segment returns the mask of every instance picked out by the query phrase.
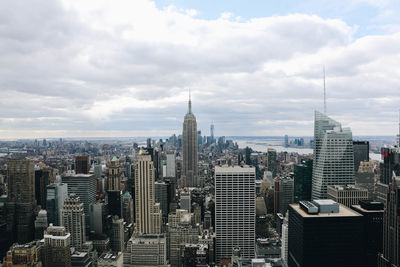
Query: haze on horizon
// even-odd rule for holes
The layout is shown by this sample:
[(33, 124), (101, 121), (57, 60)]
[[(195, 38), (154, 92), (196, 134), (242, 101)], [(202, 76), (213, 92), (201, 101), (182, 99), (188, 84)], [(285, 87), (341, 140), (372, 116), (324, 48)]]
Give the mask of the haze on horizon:
[(147, 0), (100, 0), (33, 0), (28, 2), (20, 0), (0, 1), (0, 139), (78, 137), (166, 136), (182, 131), (183, 118), (187, 110), (188, 88), (192, 91), (193, 111), (203, 135), (209, 135), (209, 125), (214, 122), (217, 135), (234, 136), (313, 136), (314, 110), (323, 110), (323, 88), (322, 69), (325, 64), (329, 116), (352, 129), (353, 135), (395, 136), (398, 132), (400, 93), (400, 2), (394, 0), (302, 1), (283, 1), (276, 3), (231, 1), (223, 0), (216, 4), (211, 1), (158, 0), (154, 2)]

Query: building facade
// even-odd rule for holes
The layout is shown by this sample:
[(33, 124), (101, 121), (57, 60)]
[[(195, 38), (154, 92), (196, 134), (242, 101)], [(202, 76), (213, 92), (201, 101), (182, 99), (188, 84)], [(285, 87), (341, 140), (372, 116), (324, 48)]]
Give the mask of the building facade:
[(241, 247), (242, 257), (253, 258), (255, 254), (255, 172), (255, 168), (251, 167), (223, 167), (215, 166), (215, 191), (216, 199), (215, 208), (216, 230), (216, 252), (217, 262), (225, 258), (230, 258), (234, 247)]
[(354, 159), (352, 133), (349, 128), (342, 128), (340, 123), (315, 110), (314, 137), (313, 170), (312, 177), (312, 199), (325, 199), (327, 195), (327, 186), (332, 185), (341, 185), (354, 184)]
[(84, 211), (83, 203), (81, 203), (80, 198), (74, 194), (70, 194), (70, 196), (65, 200), (64, 205), (61, 211), (61, 216), (62, 218), (61, 225), (65, 227), (66, 231), (71, 234), (71, 246), (75, 247), (75, 248), (79, 249), (86, 240), (85, 214)]

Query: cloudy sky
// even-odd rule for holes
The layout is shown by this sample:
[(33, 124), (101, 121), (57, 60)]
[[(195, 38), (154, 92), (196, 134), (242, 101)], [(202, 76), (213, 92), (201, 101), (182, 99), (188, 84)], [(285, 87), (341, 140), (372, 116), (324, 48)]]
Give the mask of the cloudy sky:
[(181, 0), (109, 0), (1, 0), (0, 6), (0, 139), (55, 137), (91, 137), (164, 136), (181, 132), (183, 117), (187, 109), (188, 87), (192, 90), (193, 110), (203, 134), (209, 134), (209, 124), (214, 121), (216, 135), (313, 135), (313, 111), (323, 109), (323, 68), (325, 64), (328, 105), (328, 115), (350, 127), (355, 135), (395, 135), (398, 130), (398, 112), (400, 103), (400, 0), (354, 0), (342, 1), (320, 0), (297, 1)]

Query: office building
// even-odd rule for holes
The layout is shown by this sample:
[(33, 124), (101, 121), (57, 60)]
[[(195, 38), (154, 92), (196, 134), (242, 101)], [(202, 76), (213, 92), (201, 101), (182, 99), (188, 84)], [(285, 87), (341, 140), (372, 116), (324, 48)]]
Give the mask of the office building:
[(274, 189), (274, 200), (277, 201), (277, 207), (276, 205), (277, 211), (276, 209), (277, 213), (286, 214), (287, 209), (289, 204), (293, 203), (294, 201), (294, 181), (292, 178), (288, 177), (282, 177), (280, 178), (275, 178)]
[(41, 209), (38, 214), (35, 221), (35, 240), (39, 240), (43, 239), (43, 235), (48, 226), (47, 214), (46, 210)]
[(75, 159), (75, 173), (78, 174), (88, 174), (90, 169), (90, 167), (89, 156), (85, 155), (81, 155), (83, 156), (76, 156)]
[(300, 201), (307, 200), (311, 200), (312, 178), (312, 160), (302, 160), (301, 164), (298, 164), (294, 165), (294, 202), (297, 203)]
[(120, 187), (121, 182), (120, 173), (120, 165), (119, 160), (115, 157), (113, 157), (108, 167), (108, 188), (107, 186), (108, 191), (120, 191), (121, 189), (121, 185)]
[(2, 267), (19, 267), (23, 266), (36, 267), (41, 267), (42, 263), (40, 259), (40, 245), (39, 241), (34, 241), (24, 244), (13, 244), (7, 253), (3, 260)]
[(231, 167), (223, 167), (215, 166), (215, 195), (216, 201), (215, 205), (216, 235), (216, 252), (217, 262), (225, 258), (230, 258), (232, 253), (232, 248), (236, 247), (240, 247), (244, 257), (253, 259), (255, 250), (255, 168), (253, 167), (241, 167), (237, 166)]
[(168, 196), (168, 184), (164, 182), (155, 182), (155, 202), (160, 203), (160, 210), (161, 208), (163, 218), (167, 218), (168, 216), (169, 205)]
[(107, 213), (108, 213), (106, 209), (106, 204), (105, 204), (101, 202), (97, 202), (90, 204), (89, 212), (90, 218), (90, 228), (91, 232), (94, 232), (94, 234), (99, 235), (103, 234)]
[(363, 235), (364, 231), (363, 216), (347, 207), (332, 200), (316, 200), (312, 202), (303, 201), (298, 204), (289, 204), (288, 238), (288, 267), (305, 266), (309, 267), (318, 266), (364, 266), (364, 250)]
[(36, 207), (35, 190), (35, 186), (34, 165), (32, 160), (26, 159), (7, 159), (7, 166), (8, 188), (8, 198), (6, 204), (5, 203), (7, 218), (7, 231), (13, 237), (11, 239), (21, 244), (27, 243), (34, 239), (34, 211)]
[(135, 200), (136, 232), (150, 234), (155, 233), (154, 216), (155, 195), (154, 182), (155, 184), (154, 175), (154, 169), (152, 160), (150, 155), (141, 153), (137, 156), (137, 161), (135, 169)]
[(176, 159), (175, 152), (167, 152), (166, 157), (166, 177), (176, 177)]
[(368, 193), (368, 198), (370, 199), (374, 199), (375, 197), (375, 179), (374, 166), (374, 162), (372, 161), (361, 161), (358, 170), (355, 174), (355, 185), (360, 188), (367, 189)]
[(123, 251), (125, 246), (124, 239), (124, 223), (123, 219), (119, 219), (116, 215), (112, 217), (111, 226), (110, 241), (111, 247), (114, 252), (119, 252)]
[(267, 151), (267, 170), (271, 172), (273, 176), (274, 179), (276, 174), (277, 168), (277, 161), (276, 163), (277, 157), (277, 152), (276, 150), (272, 148), (268, 148)]
[(122, 218), (122, 208), (121, 191), (117, 191), (113, 190), (115, 191), (107, 191), (107, 202), (109, 215), (115, 215), (119, 217), (120, 218)]
[(44, 168), (35, 170), (35, 197), (37, 201), (37, 205), (40, 205), (42, 209), (47, 209), (46, 204), (46, 198), (47, 193), (46, 188), (52, 181), (53, 180), (51, 170), (51, 168), (46, 167), (48, 168)]
[(86, 229), (89, 233), (90, 221), (89, 208), (90, 204), (96, 202), (96, 180), (94, 175), (88, 174), (74, 174), (62, 176), (62, 183), (66, 183), (68, 186), (68, 194), (74, 194), (79, 197), (80, 201), (83, 203), (84, 211), (86, 217), (85, 219), (86, 225)]
[(400, 176), (400, 148), (396, 147), (385, 147), (381, 149), (382, 161), (384, 161), (380, 163), (380, 179), (377, 185), (377, 200), (384, 203), (386, 208), (387, 193), (389, 189), (389, 185), (392, 181), (393, 175)]
[(59, 267), (71, 267), (70, 236), (71, 234), (66, 231), (65, 227), (61, 226), (53, 226), (51, 223), (50, 226), (45, 230), (44, 235), (43, 260), (43, 266), (46, 267), (56, 266)]
[(180, 194), (180, 209), (183, 209), (188, 210), (189, 214), (191, 211), (191, 197), (190, 190), (182, 190)]
[(64, 200), (68, 197), (68, 188), (67, 184), (63, 183), (53, 183), (55, 184), (48, 185), (47, 188), (47, 192), (46, 207), (47, 213), (48, 223), (52, 223), (54, 225), (59, 226), (61, 222), (60, 223), (61, 214), (61, 210), (64, 204)]
[(342, 128), (340, 123), (315, 110), (314, 137), (313, 170), (312, 177), (312, 199), (325, 199), (327, 196), (327, 186), (332, 185), (341, 185), (354, 184), (354, 159), (352, 133), (349, 128)]
[(392, 183), (388, 185), (388, 189), (386, 203), (386, 207), (383, 216), (383, 244), (382, 253), (379, 254), (378, 263), (378, 267), (395, 267), (400, 266), (400, 185), (400, 176), (398, 176), (394, 173), (392, 176)]
[(122, 196), (121, 200), (122, 204), (122, 217), (127, 224), (133, 224), (134, 222), (134, 202), (129, 192), (125, 192)]
[(352, 205), (356, 205), (358, 204), (360, 200), (367, 200), (368, 198), (368, 190), (366, 189), (359, 188), (353, 185), (342, 186), (340, 185), (333, 185), (327, 187), (327, 198), (333, 200), (350, 208)]
[(62, 217), (61, 225), (65, 227), (66, 231), (71, 234), (71, 246), (79, 249), (86, 240), (85, 217), (83, 203), (81, 203), (80, 198), (74, 194), (70, 194), (70, 196), (64, 201), (64, 205), (61, 211), (61, 219)]
[(154, 234), (134, 234), (128, 242), (127, 248), (123, 254), (124, 267), (136, 267), (148, 266), (167, 267), (167, 243), (166, 238), (163, 234), (158, 235)]
[(369, 142), (367, 141), (353, 141), (354, 161), (354, 171), (357, 172), (359, 168), (361, 162), (365, 161), (369, 161)]
[(383, 224), (383, 220), (384, 206), (382, 202), (367, 201), (360, 201), (358, 205), (351, 206), (352, 209), (359, 213), (363, 215), (364, 229), (363, 237), (364, 239), (364, 249), (365, 265), (363, 266), (370, 267), (377, 267), (377, 256), (382, 250)]
[(188, 107), (188, 111), (184, 118), (183, 126), (182, 141), (183, 163), (182, 169), (181, 184), (186, 187), (194, 187), (199, 186), (198, 175), (198, 165), (197, 167), (198, 159), (198, 146), (197, 125), (196, 118), (192, 112), (191, 100), (189, 97)]

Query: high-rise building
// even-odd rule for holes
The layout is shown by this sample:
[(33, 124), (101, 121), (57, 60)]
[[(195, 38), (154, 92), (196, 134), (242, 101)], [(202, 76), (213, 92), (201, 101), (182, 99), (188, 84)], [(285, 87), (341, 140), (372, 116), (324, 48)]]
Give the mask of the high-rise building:
[(386, 206), (383, 217), (383, 250), (380, 254), (378, 260), (378, 267), (388, 267), (386, 266), (395, 267), (400, 266), (400, 199), (400, 176), (396, 176), (396, 174), (393, 174), (392, 179), (392, 183), (388, 185), (388, 189), (386, 202)]
[(49, 168), (41, 168), (43, 169), (39, 169), (35, 170), (35, 197), (37, 201), (37, 205), (40, 205), (42, 209), (47, 209), (46, 206), (46, 202), (47, 194), (46, 187), (51, 183), (53, 179), (52, 178), (51, 169)]
[(276, 161), (277, 157), (277, 153), (275, 149), (271, 148), (268, 148), (267, 151), (267, 161), (268, 159), (267, 170), (271, 172), (272, 172), (273, 178), (275, 177), (276, 173), (277, 165)]
[(358, 204), (360, 200), (367, 200), (368, 198), (368, 190), (357, 187), (353, 185), (342, 186), (340, 185), (334, 185), (332, 186), (328, 186), (327, 189), (327, 198), (333, 200), (350, 208), (352, 205), (356, 205)]
[(105, 204), (101, 202), (95, 202), (90, 205), (89, 213), (90, 217), (90, 230), (94, 232), (94, 234), (99, 235), (103, 234), (103, 232), (105, 225), (106, 217), (107, 213)]
[(134, 222), (134, 211), (133, 213), (134, 207), (134, 202), (129, 192), (125, 192), (122, 196), (121, 200), (122, 204), (122, 217), (127, 224), (133, 224)]
[(169, 203), (168, 198), (168, 184), (167, 184), (164, 182), (155, 182), (155, 201), (158, 203), (160, 203), (160, 206), (162, 213), (163, 218), (167, 218), (168, 216)]
[(90, 165), (89, 160), (89, 156), (85, 155), (81, 155), (83, 156), (76, 156), (75, 159), (75, 173), (78, 174), (87, 174), (89, 173)]
[(189, 214), (191, 211), (191, 194), (189, 190), (182, 190), (180, 194), (180, 209), (184, 209), (188, 210)]
[(71, 234), (66, 231), (65, 227), (61, 226), (53, 226), (52, 224), (45, 230), (44, 235), (44, 246), (43, 259), (44, 267), (58, 266), (59, 267), (70, 267), (71, 265), (70, 239)]
[(286, 148), (289, 146), (289, 139), (288, 135), (285, 135), (284, 138), (284, 144)]
[(352, 133), (349, 128), (342, 128), (340, 123), (315, 110), (314, 137), (313, 170), (312, 177), (312, 199), (325, 199), (327, 192), (327, 186), (332, 185), (341, 185), (354, 184), (354, 159)]
[(374, 162), (372, 161), (361, 161), (358, 170), (355, 174), (355, 185), (358, 187), (362, 188), (367, 189), (368, 193), (368, 198), (370, 199), (374, 199), (375, 197), (375, 179), (374, 166)]
[(47, 214), (46, 210), (41, 209), (38, 214), (35, 221), (35, 240), (39, 240), (43, 239), (43, 235), (48, 226)]
[(312, 160), (302, 160), (301, 164), (298, 164), (294, 165), (294, 202), (297, 203), (300, 201), (305, 200), (311, 200), (312, 178)]
[(109, 215), (115, 215), (119, 217), (120, 218), (122, 218), (122, 206), (121, 195), (121, 191), (117, 191), (113, 190), (115, 191), (107, 191), (107, 199), (108, 211)]
[(354, 171), (357, 172), (360, 165), (360, 162), (365, 161), (369, 161), (369, 142), (367, 141), (353, 141), (354, 161)]
[(68, 184), (68, 194), (74, 194), (79, 197), (80, 201), (83, 203), (84, 211), (86, 218), (85, 217), (86, 226), (86, 230), (89, 232), (90, 223), (89, 206), (96, 201), (96, 180), (93, 174), (74, 174), (62, 176), (62, 182)]
[(71, 233), (71, 246), (79, 249), (86, 240), (85, 219), (85, 215), (84, 210), (83, 203), (80, 202), (80, 198), (74, 194), (70, 194), (70, 196), (64, 201), (64, 205), (61, 211), (62, 223), (68, 233)]
[(210, 126), (210, 140), (211, 138), (210, 142), (211, 140), (210, 144), (214, 143), (215, 138), (214, 137), (214, 125), (213, 122)]
[(282, 215), (286, 214), (287, 209), (289, 204), (293, 203), (294, 201), (294, 181), (292, 178), (288, 177), (283, 177), (275, 179), (274, 194), (279, 194), (276, 196), (274, 195), (274, 200), (277, 201), (278, 206), (277, 207), (277, 213), (281, 213)]
[(36, 207), (35, 192), (34, 165), (32, 160), (26, 159), (7, 159), (7, 166), (8, 188), (8, 198), (6, 203), (7, 221), (7, 231), (12, 235), (12, 239), (21, 244), (31, 241), (34, 237), (34, 211)]
[(197, 125), (196, 118), (192, 112), (191, 100), (189, 97), (188, 107), (188, 111), (184, 118), (183, 126), (182, 141), (183, 160), (182, 181), (182, 185), (186, 187), (194, 187), (199, 186), (198, 175), (198, 168), (197, 164), (198, 160), (198, 146)]
[(166, 238), (163, 234), (158, 235), (154, 234), (134, 234), (128, 242), (127, 247), (123, 254), (124, 267), (136, 267), (148, 266), (165, 267), (169, 266), (167, 263), (167, 243)]
[(118, 216), (113, 216), (111, 220), (111, 227), (110, 236), (110, 241), (112, 250), (116, 252), (119, 252), (124, 250), (124, 223), (123, 219), (119, 219)]
[(108, 167), (109, 172), (108, 173), (108, 190), (111, 191), (119, 191), (121, 190), (120, 186), (121, 182), (120, 177), (120, 165), (119, 160), (115, 157), (113, 157)]
[(155, 201), (155, 191), (154, 186), (155, 182), (154, 177), (154, 169), (152, 160), (150, 155), (142, 153), (138, 155), (135, 170), (135, 204), (136, 228), (136, 232), (150, 234), (155, 233), (153, 217)]
[(62, 206), (63, 208), (64, 201), (68, 196), (68, 188), (67, 184), (63, 183), (55, 183), (47, 186), (47, 191), (46, 208), (47, 212), (48, 222), (54, 224), (52, 225), (59, 226), (60, 224), (61, 212)]
[(223, 167), (215, 166), (215, 189), (216, 201), (215, 205), (216, 225), (216, 255), (218, 263), (222, 259), (231, 257), (233, 247), (240, 247), (242, 252), (242, 256), (248, 258), (254, 258), (255, 252), (255, 197), (255, 167), (241, 167), (237, 166), (231, 167)]
[(350, 207), (358, 213), (363, 215), (364, 227), (364, 231), (363, 235), (365, 252), (364, 251), (365, 259), (365, 267), (377, 267), (377, 257), (378, 253), (382, 251), (382, 239), (383, 235), (382, 231), (383, 227), (383, 219), (384, 207), (383, 203), (379, 202), (367, 201), (360, 201), (358, 205), (354, 205)]
[(289, 205), (288, 238), (288, 267), (301, 266), (313, 267), (328, 266), (364, 266), (364, 248), (363, 237), (364, 231), (363, 216), (347, 207), (330, 200), (325, 200), (306, 201), (302, 201), (298, 204), (293, 204)]
[(177, 226), (173, 227), (169, 227), (168, 232), (168, 246), (167, 246), (170, 264), (171, 264), (171, 267), (183, 267), (181, 260), (181, 256), (184, 251), (185, 244), (192, 243), (197, 243), (199, 238), (199, 229), (189, 224), (182, 224), (182, 223)]
[(380, 163), (380, 169), (381, 173), (380, 175), (380, 179), (377, 185), (377, 200), (384, 203), (386, 208), (387, 193), (389, 189), (389, 185), (392, 181), (393, 175), (400, 176), (400, 147), (385, 147), (381, 149), (381, 153), (383, 162)]
[(176, 175), (176, 161), (175, 152), (167, 152), (166, 157), (166, 177), (175, 177)]

